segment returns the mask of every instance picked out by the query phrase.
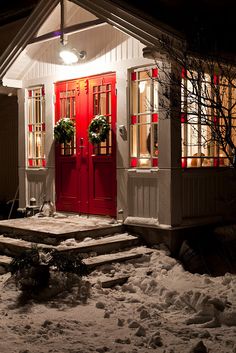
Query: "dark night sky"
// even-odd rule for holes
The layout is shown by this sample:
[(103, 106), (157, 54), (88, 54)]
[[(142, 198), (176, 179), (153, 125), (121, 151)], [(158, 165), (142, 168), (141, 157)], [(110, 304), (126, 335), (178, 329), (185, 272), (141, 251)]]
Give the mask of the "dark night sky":
[(15, 21), (24, 17), (29, 16), (30, 13), (33, 9), (36, 4), (37, 4), (38, 0), (20, 0), (16, 1), (12, 0), (1, 0), (0, 11), (0, 26), (4, 25), (11, 22)]
[[(135, 8), (139, 16), (150, 18), (163, 22), (181, 32), (187, 37), (190, 48), (194, 49), (197, 47), (204, 51), (210, 48), (217, 51), (236, 52), (236, 0), (146, 0), (112, 0), (112, 2), (125, 6), (131, 6)], [(1, 3), (0, 10), (0, 26), (7, 23), (29, 15), (38, 0), (9, 0)]]
[[(190, 48), (194, 49), (197, 47), (204, 51), (211, 49), (217, 51), (236, 52), (236, 0), (129, 0), (125, 2), (139, 9), (141, 15), (156, 19), (165, 23), (181, 32), (187, 37)], [(112, 0), (113, 2), (122, 3), (123, 0)]]

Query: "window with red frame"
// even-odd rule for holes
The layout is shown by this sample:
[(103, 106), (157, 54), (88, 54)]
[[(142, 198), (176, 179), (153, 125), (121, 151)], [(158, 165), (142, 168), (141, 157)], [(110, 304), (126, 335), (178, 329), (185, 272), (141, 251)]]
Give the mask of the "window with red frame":
[(41, 86), (30, 89), (27, 91), (28, 97), (28, 122), (27, 126), (28, 132), (28, 168), (41, 168), (46, 166), (45, 157), (45, 101), (44, 88), (45, 87)]
[(131, 73), (130, 116), (130, 166), (140, 168), (149, 168), (158, 166), (158, 68), (145, 68), (133, 70)]
[[(223, 143), (219, 143), (220, 135), (226, 142), (225, 134), (229, 132), (235, 145), (236, 141), (236, 89), (235, 82), (230, 82), (225, 78), (215, 74), (213, 75), (202, 73), (192, 72), (184, 70), (182, 72), (181, 99), (181, 115), (182, 137), (182, 167), (222, 167), (231, 165), (230, 159), (233, 158), (233, 152), (228, 144), (223, 151)], [(232, 128), (228, 129), (229, 125)]]

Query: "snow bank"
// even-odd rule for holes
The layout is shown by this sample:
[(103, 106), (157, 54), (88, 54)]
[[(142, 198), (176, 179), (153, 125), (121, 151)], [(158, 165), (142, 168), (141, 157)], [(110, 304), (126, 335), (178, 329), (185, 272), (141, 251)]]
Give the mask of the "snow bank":
[[(192, 352), (235, 353), (236, 349), (235, 335), (236, 331), (236, 276), (231, 274), (212, 278), (206, 275), (193, 274), (186, 272), (176, 260), (168, 256), (167, 252), (160, 248), (154, 249), (152, 255), (146, 255), (142, 260), (133, 260), (127, 263), (103, 265), (91, 274), (88, 279), (91, 283), (95, 283), (90, 290), (90, 296), (84, 304), (79, 298), (77, 287), (57, 298), (49, 300), (45, 303), (37, 303), (30, 301), (23, 306), (18, 304), (17, 300), (19, 293), (12, 285), (3, 286), (9, 275), (0, 276), (1, 295), (0, 300), (0, 309), (1, 317), (0, 330), (1, 334), (0, 353), (87, 353), (91, 352), (132, 353), (188, 353)], [(130, 277), (127, 283), (110, 288), (102, 288), (102, 277), (112, 278), (118, 275), (125, 275)]]

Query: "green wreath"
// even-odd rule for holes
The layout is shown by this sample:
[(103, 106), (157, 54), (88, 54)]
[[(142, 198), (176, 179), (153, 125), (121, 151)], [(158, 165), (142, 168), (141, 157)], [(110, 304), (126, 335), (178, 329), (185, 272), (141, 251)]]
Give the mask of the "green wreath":
[(55, 141), (61, 144), (62, 143), (70, 143), (74, 135), (75, 129), (74, 122), (69, 118), (61, 118), (56, 124), (54, 128), (54, 135)]
[(108, 133), (110, 129), (110, 126), (107, 121), (105, 116), (101, 115), (96, 115), (92, 120), (89, 126), (88, 133), (89, 141), (93, 144), (98, 144), (105, 141), (107, 137)]

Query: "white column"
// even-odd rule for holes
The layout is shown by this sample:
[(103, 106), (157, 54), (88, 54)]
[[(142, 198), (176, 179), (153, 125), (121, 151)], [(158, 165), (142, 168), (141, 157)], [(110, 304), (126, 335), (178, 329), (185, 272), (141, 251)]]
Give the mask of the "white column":
[[(159, 93), (160, 99), (159, 130), (159, 184), (159, 213), (158, 217), (160, 225), (161, 224), (172, 226), (177, 226), (181, 224), (182, 218), (182, 185), (181, 154), (181, 135), (180, 112), (181, 85), (170, 82), (172, 75), (177, 75), (177, 70), (174, 64), (169, 64), (167, 68), (166, 64), (162, 65), (163, 71), (160, 70), (159, 75), (160, 81), (164, 81), (165, 85), (160, 85), (160, 89)], [(167, 79), (169, 79), (169, 83), (168, 85)]]

